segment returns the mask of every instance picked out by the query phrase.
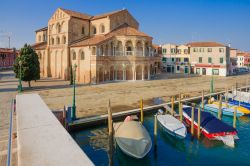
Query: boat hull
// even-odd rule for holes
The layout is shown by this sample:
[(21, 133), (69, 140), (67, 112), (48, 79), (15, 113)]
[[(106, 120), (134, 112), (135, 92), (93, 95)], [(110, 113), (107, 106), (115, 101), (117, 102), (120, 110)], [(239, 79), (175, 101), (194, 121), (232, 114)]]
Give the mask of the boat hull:
[[(212, 111), (213, 112), (218, 113), (219, 110), (217, 105), (211, 104), (205, 104), (204, 106), (204, 110), (208, 111)], [(230, 108), (224, 108), (226, 107), (222, 108), (222, 115), (230, 116), (234, 116), (234, 110)], [(243, 113), (237, 110), (236, 115), (236, 117), (239, 117), (244, 115)]]
[(121, 150), (122, 151), (127, 155), (134, 158), (140, 159), (146, 156), (150, 150), (152, 146), (152, 142), (150, 137), (144, 126), (139, 123), (140, 122), (133, 121), (129, 121), (127, 122), (123, 122), (114, 124), (115, 134), (115, 139), (117, 144)]
[[(164, 124), (164, 121), (160, 118), (166, 116), (168, 117), (172, 115), (158, 115), (157, 118), (157, 120), (160, 125), (160, 126), (166, 134), (168, 134), (178, 139), (183, 139), (185, 138), (187, 133), (186, 126), (178, 120), (176, 118), (172, 117), (171, 119), (175, 121), (176, 121), (177, 127), (173, 129), (172, 127), (171, 129), (171, 125), (169, 126), (166, 124)], [(178, 129), (181, 132), (177, 132)]]

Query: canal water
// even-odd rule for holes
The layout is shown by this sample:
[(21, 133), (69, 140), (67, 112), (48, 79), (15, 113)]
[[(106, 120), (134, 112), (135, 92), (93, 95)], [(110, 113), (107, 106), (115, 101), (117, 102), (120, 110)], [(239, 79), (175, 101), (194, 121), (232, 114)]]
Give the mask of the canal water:
[[(236, 143), (235, 148), (231, 148), (218, 141), (211, 141), (202, 136), (198, 141), (197, 138), (192, 138), (189, 132), (187, 138), (181, 141), (170, 136), (163, 132), (159, 125), (158, 126), (157, 146), (152, 148), (148, 155), (142, 159), (135, 159), (126, 155), (116, 146), (113, 153), (114, 165), (130, 166), (137, 165), (141, 165), (145, 166), (150, 165), (164, 165), (187, 166), (195, 165), (209, 166), (213, 165), (228, 166), (250, 166), (250, 117), (240, 117), (237, 121), (237, 127), (239, 139)], [(108, 135), (106, 126), (102, 126), (71, 133), (72, 136), (82, 149), (94, 163), (96, 165), (108, 165), (109, 158), (108, 151)], [(154, 140), (154, 115), (150, 115), (144, 118), (144, 125), (150, 134), (153, 144)], [(233, 118), (224, 116), (223, 121), (231, 125), (233, 124)]]

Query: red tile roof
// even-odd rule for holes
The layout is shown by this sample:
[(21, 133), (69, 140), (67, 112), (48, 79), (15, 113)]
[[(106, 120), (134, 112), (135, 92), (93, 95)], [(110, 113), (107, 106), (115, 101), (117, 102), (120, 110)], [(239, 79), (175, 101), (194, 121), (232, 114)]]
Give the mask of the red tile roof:
[(73, 17), (84, 19), (88, 20), (93, 16), (91, 16), (87, 14), (74, 11), (61, 8), (60, 9), (69, 15)]
[(220, 43), (214, 42), (193, 42), (185, 44), (190, 47), (225, 47), (225, 45)]
[(6, 48), (0, 48), (0, 53), (13, 53), (14, 51), (14, 49)]
[(124, 11), (128, 11), (126, 9), (122, 9), (122, 10), (113, 11), (113, 12), (106, 13), (99, 15), (94, 16), (90, 19), (93, 20), (98, 19), (110, 16)]
[(35, 32), (44, 31), (48, 30), (48, 27), (44, 27), (42, 28), (41, 28), (35, 31)]
[(31, 46), (32, 48), (38, 50), (45, 49), (47, 44), (47, 42), (39, 42), (41, 43), (36, 43)]
[(131, 27), (127, 24), (123, 24), (109, 33), (104, 35), (96, 35), (86, 39), (87, 38), (83, 38), (83, 39), (73, 43), (71, 46), (80, 46), (95, 45), (105, 41), (115, 36), (138, 36), (147, 37), (152, 39), (153, 38), (144, 33), (132, 27)]

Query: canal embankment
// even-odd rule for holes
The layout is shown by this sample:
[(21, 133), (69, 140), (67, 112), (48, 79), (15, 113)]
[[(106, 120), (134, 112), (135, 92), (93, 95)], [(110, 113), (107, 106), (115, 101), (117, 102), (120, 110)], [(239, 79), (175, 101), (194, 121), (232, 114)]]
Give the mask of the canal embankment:
[(80, 148), (61, 124), (56, 118), (38, 94), (21, 94), (16, 96), (16, 103), (17, 125), (17, 135), (18, 157), (18, 166), (52, 165), (61, 165), (59, 166), (73, 165), (77, 166), (78, 165), (93, 165), (92, 161), (86, 155)]

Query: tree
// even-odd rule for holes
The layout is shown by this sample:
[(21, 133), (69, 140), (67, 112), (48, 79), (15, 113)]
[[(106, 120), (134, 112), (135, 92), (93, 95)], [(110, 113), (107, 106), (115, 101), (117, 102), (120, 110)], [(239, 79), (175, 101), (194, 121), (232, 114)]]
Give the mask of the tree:
[(29, 87), (31, 87), (30, 81), (33, 80), (39, 80), (40, 78), (40, 64), (39, 62), (37, 53), (34, 51), (30, 45), (25, 44), (23, 48), (21, 48), (20, 53), (20, 54), (16, 59), (14, 66), (14, 71), (16, 75), (16, 79), (20, 77), (20, 66), (21, 68), (21, 80), (24, 81), (28, 81)]

